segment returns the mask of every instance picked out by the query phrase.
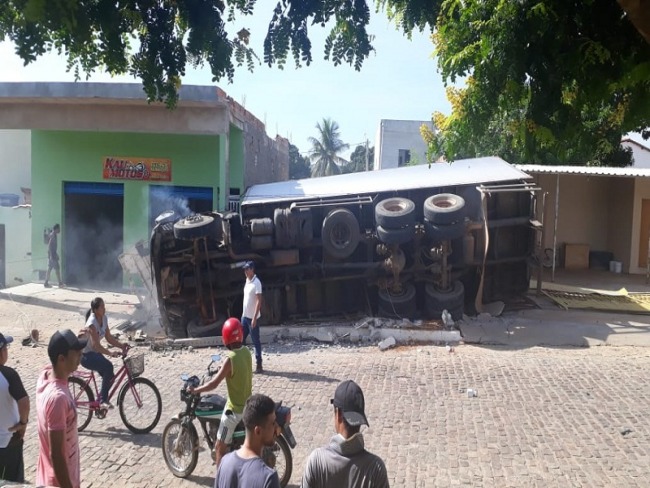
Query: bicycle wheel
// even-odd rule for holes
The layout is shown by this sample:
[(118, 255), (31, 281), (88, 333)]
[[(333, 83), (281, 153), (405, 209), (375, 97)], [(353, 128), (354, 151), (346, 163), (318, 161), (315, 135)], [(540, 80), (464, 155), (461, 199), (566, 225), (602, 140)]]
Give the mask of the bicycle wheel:
[(88, 425), (92, 418), (92, 414), (91, 403), (94, 402), (94, 394), (86, 382), (80, 378), (74, 376), (68, 377), (68, 387), (76, 406), (77, 412), (77, 423), (79, 432), (83, 431)]
[[(133, 379), (131, 385), (127, 381), (122, 387), (119, 393), (118, 400), (120, 416), (123, 422), (128, 429), (134, 433), (139, 434), (148, 433), (155, 428), (160, 418), (162, 410), (162, 403), (160, 394), (155, 384), (146, 378), (139, 377)], [(138, 399), (140, 403), (138, 407)]]
[(291, 450), (285, 439), (281, 436), (276, 438), (275, 444), (271, 447), (265, 447), (262, 452), (262, 459), (266, 464), (277, 472), (280, 482), (282, 488), (286, 487), (291, 477), (293, 466), (293, 462)]
[(183, 425), (182, 421), (178, 419), (172, 419), (164, 428), (162, 436), (162, 448), (165, 461), (170, 470), (175, 477), (185, 478), (193, 472), (196, 466), (198, 459), (198, 445), (199, 441), (197, 432), (193, 424)]

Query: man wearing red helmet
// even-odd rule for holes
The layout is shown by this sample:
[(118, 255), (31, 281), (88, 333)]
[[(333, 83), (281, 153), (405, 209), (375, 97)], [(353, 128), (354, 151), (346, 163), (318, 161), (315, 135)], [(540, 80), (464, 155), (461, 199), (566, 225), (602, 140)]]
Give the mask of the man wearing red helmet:
[(226, 357), (218, 372), (210, 381), (199, 387), (189, 390), (196, 394), (215, 389), (224, 379), (226, 380), (228, 395), (226, 406), (222, 415), (215, 445), (216, 456), (215, 461), (218, 468), (222, 458), (226, 453), (236, 427), (242, 418), (246, 400), (252, 395), (252, 357), (248, 348), (242, 346), (243, 340), (243, 328), (240, 321), (236, 318), (228, 318), (222, 328), (222, 342), (228, 349), (225, 355)]

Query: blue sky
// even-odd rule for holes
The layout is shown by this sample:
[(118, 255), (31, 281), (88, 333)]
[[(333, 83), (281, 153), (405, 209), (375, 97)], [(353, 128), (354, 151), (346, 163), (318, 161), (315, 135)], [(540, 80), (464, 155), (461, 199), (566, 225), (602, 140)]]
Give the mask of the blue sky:
[[(309, 66), (295, 69), (291, 59), (283, 70), (259, 64), (252, 74), (243, 67), (237, 70), (232, 85), (225, 80), (217, 82), (220, 87), (265, 123), (270, 136), (280, 135), (286, 137), (305, 154), (309, 149), (308, 137), (317, 135), (315, 124), (326, 116), (338, 122), (343, 140), (351, 145), (350, 150), (367, 138), (372, 146), (380, 119), (430, 120), (434, 110), (450, 113), (450, 106), (445, 96), (443, 83), (432, 55), (433, 47), (428, 33), (414, 33), (410, 41), (387, 19), (386, 14), (373, 12), (369, 30), (375, 37), (374, 46), (376, 50), (365, 62), (360, 72), (346, 65), (335, 66), (323, 58), (325, 29), (315, 26), (310, 32), (314, 62)], [(55, 54), (48, 54), (25, 68), (14, 52), (14, 45), (3, 41), (0, 45), (0, 81), (74, 81), (74, 75), (65, 71), (65, 59)], [(229, 29), (231, 34), (244, 27), (251, 31), (251, 44), (261, 58), (263, 38), (276, 0), (261, 0), (256, 3), (254, 16), (238, 17)], [(187, 71), (183, 84), (212, 85), (209, 69)], [(107, 73), (92, 74), (90, 81), (138, 82), (134, 78), (127, 76), (112, 78)]]

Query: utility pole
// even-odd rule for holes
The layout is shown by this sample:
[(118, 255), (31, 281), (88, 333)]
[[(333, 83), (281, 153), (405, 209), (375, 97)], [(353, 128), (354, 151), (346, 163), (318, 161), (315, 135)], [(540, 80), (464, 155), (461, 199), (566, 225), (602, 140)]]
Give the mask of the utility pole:
[(368, 146), (368, 140), (366, 137), (365, 150), (365, 171), (367, 172), (369, 171)]

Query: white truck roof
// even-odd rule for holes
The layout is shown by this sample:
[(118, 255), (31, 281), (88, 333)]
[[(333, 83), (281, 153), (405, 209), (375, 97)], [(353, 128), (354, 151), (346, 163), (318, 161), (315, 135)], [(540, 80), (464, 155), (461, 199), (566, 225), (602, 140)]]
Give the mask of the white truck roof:
[(495, 183), (528, 179), (533, 178), (497, 156), (457, 160), (452, 163), (435, 163), (430, 166), (426, 164), (373, 171), (287, 181), (256, 185), (249, 188), (244, 195), (241, 202), (242, 206), (285, 201), (299, 201), (304, 199), (321, 198), (395, 191), (402, 191), (423, 188)]

